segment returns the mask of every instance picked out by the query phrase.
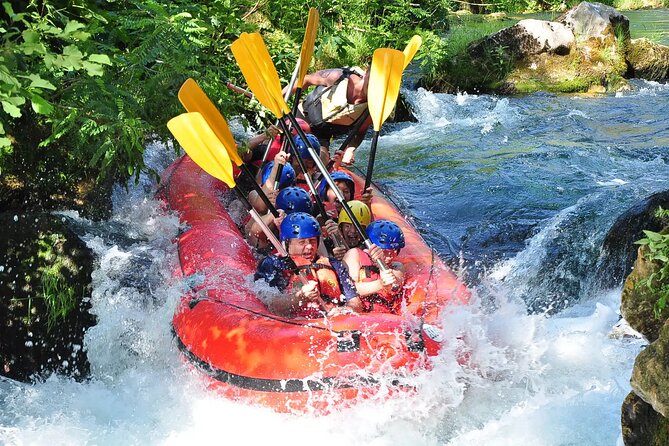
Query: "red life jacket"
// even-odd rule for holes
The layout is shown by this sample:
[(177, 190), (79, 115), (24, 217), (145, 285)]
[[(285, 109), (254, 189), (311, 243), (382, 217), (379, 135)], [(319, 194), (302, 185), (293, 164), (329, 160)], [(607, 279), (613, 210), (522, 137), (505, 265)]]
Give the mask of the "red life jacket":
[[(363, 303), (368, 311), (371, 311), (373, 307), (377, 310), (394, 313), (399, 309), (399, 305), (401, 301), (402, 287), (399, 291), (394, 292), (384, 287), (377, 293), (365, 296), (361, 296)], [(360, 269), (357, 276), (357, 282), (372, 282), (376, 280), (380, 280), (380, 274), (379, 269), (369, 256), (368, 253), (360, 248), (351, 248), (359, 251)]]
[(295, 186), (303, 189), (307, 192), (311, 194), (311, 190), (307, 182), (304, 178), (297, 178), (295, 184)]
[[(343, 303), (342, 298), (342, 293), (338, 275), (335, 270), (331, 265), (329, 259), (325, 257), (319, 257), (315, 261), (310, 263), (300, 258), (296, 262), (298, 271), (304, 274), (308, 280), (312, 280), (317, 282), (319, 291), (322, 298), (325, 302), (339, 305)], [(303, 305), (298, 309), (298, 316), (306, 318), (319, 318), (323, 317), (323, 313), (318, 304), (310, 303)], [(297, 274), (293, 273), (290, 277), (287, 292), (291, 293), (303, 286)]]

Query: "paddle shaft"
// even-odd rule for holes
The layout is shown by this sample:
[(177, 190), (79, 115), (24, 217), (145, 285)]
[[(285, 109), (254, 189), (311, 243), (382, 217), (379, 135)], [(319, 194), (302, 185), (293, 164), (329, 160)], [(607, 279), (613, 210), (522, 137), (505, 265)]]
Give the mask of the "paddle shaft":
[[(262, 218), (252, 206), (244, 194), (237, 186), (232, 188), (236, 193), (241, 202), (242, 202), (253, 219), (260, 227), (276, 250), (280, 257), (288, 257), (288, 253), (271, 229), (267, 225), (262, 219)], [(308, 279), (301, 273), (298, 276), (303, 285), (308, 285)]]
[(371, 183), (374, 164), (379, 134), (379, 131), (374, 131), (370, 151), (367, 169), (365, 180), (365, 184), (364, 188), (365, 190), (369, 187)]
[[(304, 163), (304, 161), (300, 156), (295, 144), (293, 138), (288, 138), (289, 144), (291, 148), (292, 154), (297, 160), (309, 188), (315, 200), (319, 212), (324, 221), (331, 219), (326, 210), (311, 177), (308, 172)], [(298, 132), (303, 140), (310, 149), (310, 154), (322, 164), (322, 161), (315, 151), (310, 145), (304, 133), (292, 116), (293, 115), (287, 115)], [(337, 247), (343, 247), (347, 248), (345, 241), (337, 234), (330, 234), (329, 237)], [(279, 121), (286, 129), (288, 127), (282, 117)]]
[(225, 85), (226, 87), (230, 89), (230, 90), (243, 95), (249, 98), (249, 99), (253, 99), (254, 97), (253, 93), (249, 91), (237, 86), (233, 84), (228, 80), (224, 78)]
[[(297, 161), (303, 174), (311, 193), (314, 197), (319, 212), (324, 220), (330, 219), (325, 209), (322, 201), (309, 174), (302, 158), (300, 157), (299, 152), (293, 138), (288, 137), (287, 139), (293, 155)], [(307, 147), (310, 147), (308, 140), (304, 134), (304, 133), (297, 123), (294, 118), (290, 121), (301, 137), (306, 143)], [(289, 133), (288, 127), (282, 117), (278, 121), (284, 131), (285, 135)], [(320, 157), (316, 155), (316, 157), (320, 162)], [(293, 115), (287, 115), (290, 119)]]
[(265, 205), (275, 218), (279, 216), (278, 212), (265, 193), (262, 188), (256, 181), (255, 177), (246, 164), (242, 164), (238, 167), (240, 167), (241, 171), (248, 177), (251, 183), (253, 188), (260, 197)]
[[(298, 107), (302, 92), (302, 90), (299, 86), (296, 90), (294, 98), (294, 102), (293, 106), (292, 113), (295, 114)], [(283, 169), (283, 165), (279, 165), (277, 172), (276, 178), (275, 180), (274, 189), (277, 190), (279, 185), (279, 179), (281, 175)], [(286, 148), (285, 145), (285, 141), (282, 141), (282, 150)], [(299, 59), (298, 61), (298, 68), (299, 66)]]
[[(336, 185), (323, 162), (312, 147), (307, 143), (307, 147), (311, 155), (323, 176), (323, 180), (327, 181), (328, 185), (332, 189), (343, 208), (359, 234), (364, 241), (365, 245), (368, 249), (371, 249), (373, 245), (369, 239), (365, 231), (348, 205), (340, 190)], [(387, 271), (388, 269), (384, 262), (380, 258), (376, 263), (381, 271)], [(306, 141), (306, 137), (301, 128), (297, 127), (298, 134)], [(291, 114), (288, 114), (287, 117), (296, 125), (295, 117)], [(395, 291), (396, 284), (392, 287)]]
[[(286, 92), (284, 96), (284, 101), (288, 101), (292, 93), (292, 89), (293, 89), (297, 81), (297, 77), (299, 72), (300, 63), (300, 59), (298, 56), (298, 60), (295, 68), (292, 74), (290, 83)], [(271, 140), (268, 144), (262, 159), (261, 161), (261, 165), (264, 163), (267, 157), (271, 143)], [(282, 149), (285, 148), (285, 139), (290, 137), (290, 133), (284, 133), (281, 143), (282, 143)], [(279, 119), (277, 118), (274, 125), (279, 127)], [(281, 172), (277, 172), (277, 177), (280, 177)]]
[[(349, 133), (337, 151), (341, 151), (347, 148), (351, 142), (355, 137), (360, 130), (365, 121), (369, 118), (369, 110), (365, 110)], [(332, 160), (327, 164), (328, 171), (331, 170), (334, 165), (334, 160)]]

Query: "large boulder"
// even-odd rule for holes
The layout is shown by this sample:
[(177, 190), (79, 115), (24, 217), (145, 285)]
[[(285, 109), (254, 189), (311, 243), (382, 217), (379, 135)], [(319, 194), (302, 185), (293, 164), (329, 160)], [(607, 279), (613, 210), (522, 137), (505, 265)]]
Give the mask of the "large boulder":
[(80, 379), (87, 377), (90, 368), (83, 345), (84, 331), (96, 322), (88, 311), (90, 304), (88, 299), (91, 294), (91, 276), (94, 260), (91, 252), (86, 246), (66, 225), (61, 217), (45, 213), (25, 214), (5, 213), (0, 215), (0, 225), (3, 229), (0, 233), (0, 374), (17, 380), (28, 381), (43, 378), (54, 372), (68, 375)]
[(493, 91), (504, 94), (527, 93), (541, 90), (553, 92), (595, 92), (618, 91), (629, 87), (626, 79), (637, 77), (655, 81), (669, 79), (669, 47), (652, 43), (646, 39), (630, 40), (629, 18), (609, 6), (599, 3), (582, 2), (554, 21), (527, 19), (472, 43), (466, 49), (447, 60), (442, 68), (444, 73), (436, 82), (448, 90)]
[(669, 420), (653, 410), (653, 407), (644, 401), (638, 396), (634, 392), (630, 392), (622, 404), (621, 413), (622, 437), (625, 446), (657, 446), (669, 444)]
[(643, 335), (651, 342), (655, 341), (658, 337), (665, 320), (669, 317), (669, 308), (665, 308), (661, 313), (659, 318), (655, 318), (654, 306), (658, 299), (657, 292), (641, 283), (652, 274), (658, 271), (658, 267), (655, 263), (647, 261), (644, 257), (647, 247), (643, 246), (639, 248), (639, 254), (635, 262), (633, 271), (629, 275), (625, 281), (622, 293), (621, 302), (621, 313), (630, 326)]
[(669, 79), (669, 47), (655, 43), (645, 38), (633, 39), (629, 42), (627, 52), (627, 60), (629, 67), (628, 76), (654, 81), (661, 81)]
[(636, 394), (653, 407), (654, 410), (666, 418), (669, 416), (669, 319), (664, 325), (657, 340), (651, 344), (638, 355), (636, 359), (632, 374), (631, 383), (632, 388)]
[(532, 55), (546, 53), (564, 55), (568, 54), (574, 45), (574, 36), (568, 27), (560, 23), (533, 19), (525, 19), (511, 27), (503, 29), (475, 43), (468, 48), (469, 55), (474, 58), (484, 58), (487, 52), (494, 48), (501, 48), (515, 59), (522, 59)]
[(580, 44), (590, 44), (593, 40), (601, 43), (615, 44), (616, 39), (629, 40), (630, 35), (628, 18), (613, 8), (609, 6), (599, 3), (582, 2), (557, 19), (558, 22), (563, 23), (567, 28), (571, 29), (576, 40)]
[(655, 217), (655, 212), (659, 206), (669, 210), (669, 190), (653, 194), (638, 202), (622, 214), (610, 228), (604, 240), (602, 250), (600, 274), (599, 281), (603, 288), (615, 287), (630, 273), (637, 256), (637, 246), (633, 243), (642, 238), (644, 229), (658, 232), (662, 230), (666, 223), (663, 219)]
[(611, 7), (598, 3), (583, 2), (570, 10), (555, 21), (523, 20), (469, 45), (464, 52), (457, 55), (445, 67), (445, 85), (449, 85), (450, 89), (492, 91), (509, 94), (531, 92), (542, 90), (554, 92), (616, 91), (627, 86), (625, 76), (628, 71), (626, 51), (630, 38), (629, 19)]

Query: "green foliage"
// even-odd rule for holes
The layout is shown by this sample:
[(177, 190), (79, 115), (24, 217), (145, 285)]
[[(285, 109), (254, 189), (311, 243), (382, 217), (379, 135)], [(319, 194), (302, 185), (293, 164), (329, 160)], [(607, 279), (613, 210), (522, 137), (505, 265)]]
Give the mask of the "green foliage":
[(41, 278), (42, 297), (45, 302), (47, 310), (47, 330), (51, 331), (60, 320), (64, 320), (67, 316), (76, 306), (80, 297), (78, 296), (74, 287), (70, 286), (57, 268), (52, 268), (43, 272)]
[(458, 86), (466, 90), (482, 85), (487, 85), (491, 88), (513, 68), (513, 56), (504, 49), (499, 47), (483, 48), (482, 57), (472, 58), (468, 50), (470, 45), (484, 37), (514, 24), (513, 20), (486, 21), (476, 16), (468, 16), (459, 18), (451, 24), (451, 30), (447, 33), (445, 41), (433, 43), (434, 52), (430, 52), (430, 58), (423, 62), (424, 74), (421, 83), (427, 85), (438, 86), (447, 90), (454, 90), (454, 86)]
[[(186, 78), (194, 77), (226, 116), (244, 116), (257, 127), (270, 121), (256, 102), (251, 102), (226, 88), (224, 79), (243, 87), (245, 83), (228, 47), (243, 32), (261, 31), (283, 82), (287, 83), (296, 64), (306, 24), (308, 7), (314, 6), (321, 14), (312, 69), (349, 65), (367, 65), (375, 48), (386, 46), (402, 49), (414, 34), (422, 35), (424, 43), (416, 58), (422, 64), (423, 85), (438, 86), (484, 74), (492, 83), (510, 64), (508, 56), (492, 48), (483, 67), (462, 62), (465, 47), (479, 37), (507, 26), (509, 22), (460, 22), (449, 33), (449, 13), (460, 4), (452, 0), (361, 0), (355, 3), (341, 0), (262, 0), (172, 0), (32, 0), (18, 10), (21, 2), (2, 3), (8, 19), (1, 27), (0, 78), (0, 170), (5, 178), (17, 178), (15, 183), (37, 188), (48, 177), (45, 195), (64, 195), (92, 179), (123, 182), (145, 170), (143, 151), (147, 141), (171, 139), (165, 125), (169, 119), (183, 111), (175, 95)], [(521, 0), (498, 3), (499, 8), (528, 8)]]
[(86, 24), (64, 14), (46, 2), (38, 11), (37, 2), (31, 2), (24, 12), (15, 12), (10, 2), (4, 2), (2, 6), (8, 18), (6, 25), (0, 29), (2, 49), (0, 56), (0, 102), (2, 106), (0, 113), (0, 150), (8, 153), (12, 144), (12, 139), (9, 133), (14, 121), (24, 115), (29, 108), (36, 114), (47, 118), (54, 112), (54, 106), (49, 99), (59, 84), (74, 75), (91, 77), (103, 75), (104, 67), (112, 63), (107, 55), (91, 51), (90, 39), (91, 35)]
[[(643, 280), (639, 281), (638, 286), (644, 286), (657, 295), (657, 300), (654, 306), (654, 311), (656, 318), (659, 318), (663, 311), (669, 304), (669, 234), (658, 233), (652, 231), (644, 230), (645, 237), (634, 243), (647, 247), (645, 259), (655, 263), (659, 268)], [(669, 219), (669, 211), (661, 207), (656, 211), (655, 216), (662, 219)]]

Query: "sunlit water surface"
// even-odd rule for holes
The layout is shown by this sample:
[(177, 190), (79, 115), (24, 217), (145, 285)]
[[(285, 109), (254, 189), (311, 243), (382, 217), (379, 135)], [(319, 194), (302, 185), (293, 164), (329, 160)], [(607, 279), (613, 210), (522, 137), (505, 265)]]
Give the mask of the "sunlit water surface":
[[(430, 244), (474, 282), (477, 296), (473, 304), (445, 315), (446, 336), (453, 339), (459, 334), (473, 350), (473, 369), (458, 365), (450, 348), (436, 360), (435, 369), (412, 379), (418, 393), (383, 401), (370, 401), (325, 417), (281, 415), (269, 410), (229, 401), (207, 391), (200, 378), (183, 364), (170, 332), (171, 315), (187, 284), (173, 277), (178, 255), (173, 240), (178, 230), (178, 217), (165, 213), (151, 196), (156, 187), (148, 180), (115, 193), (113, 219), (97, 225), (68, 212), (63, 216), (78, 221), (87, 243), (98, 257), (91, 302), (99, 323), (88, 331), (84, 340), (93, 373), (86, 383), (56, 376), (33, 386), (0, 380), (0, 445), (228, 444), (321, 445), (614, 445), (620, 441), (620, 404), (628, 392), (632, 361), (644, 343), (641, 339), (609, 336), (619, 318), (620, 284), (603, 289), (596, 280), (601, 243), (609, 227), (628, 207), (653, 192), (669, 189), (669, 115), (664, 112), (669, 96), (669, 85), (638, 82), (632, 92), (595, 98), (538, 94), (519, 98), (434, 94), (422, 90), (407, 94), (418, 116), (419, 122), (388, 125), (380, 139), (375, 178), (413, 219)], [(147, 150), (147, 163), (160, 171), (173, 157), (171, 149), (152, 144)], [(365, 166), (369, 142), (358, 153), (358, 166)]]

